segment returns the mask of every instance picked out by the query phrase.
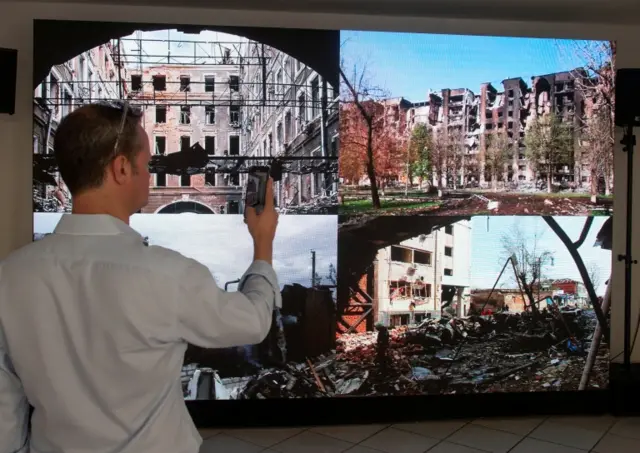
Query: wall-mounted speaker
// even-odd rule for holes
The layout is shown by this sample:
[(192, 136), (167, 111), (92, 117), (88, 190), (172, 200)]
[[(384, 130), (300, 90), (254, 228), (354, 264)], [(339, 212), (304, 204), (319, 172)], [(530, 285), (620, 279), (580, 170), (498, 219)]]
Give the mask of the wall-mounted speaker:
[(631, 126), (640, 126), (640, 68), (623, 68), (616, 71), (615, 86), (615, 124), (620, 127)]
[(15, 112), (16, 89), (17, 73), (17, 59), (18, 51), (15, 49), (10, 49), (0, 48), (0, 114), (6, 114), (13, 115)]

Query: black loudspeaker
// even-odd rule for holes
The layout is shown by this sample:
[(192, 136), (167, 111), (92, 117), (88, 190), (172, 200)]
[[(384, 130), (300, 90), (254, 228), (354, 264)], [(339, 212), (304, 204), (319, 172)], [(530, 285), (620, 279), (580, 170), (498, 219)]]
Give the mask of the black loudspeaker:
[(13, 115), (15, 111), (16, 86), (17, 76), (17, 59), (18, 51), (15, 49), (10, 49), (0, 48), (0, 114), (6, 114)]
[(640, 126), (640, 68), (624, 68), (616, 71), (615, 90), (615, 124), (620, 127), (631, 126)]

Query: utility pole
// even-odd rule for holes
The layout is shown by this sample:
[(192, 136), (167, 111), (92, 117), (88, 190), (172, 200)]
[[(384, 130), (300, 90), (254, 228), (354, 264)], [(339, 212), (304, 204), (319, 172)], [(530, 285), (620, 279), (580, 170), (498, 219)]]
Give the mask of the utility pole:
[(316, 284), (316, 252), (313, 250), (311, 250), (312, 269), (311, 286), (313, 288), (315, 288)]

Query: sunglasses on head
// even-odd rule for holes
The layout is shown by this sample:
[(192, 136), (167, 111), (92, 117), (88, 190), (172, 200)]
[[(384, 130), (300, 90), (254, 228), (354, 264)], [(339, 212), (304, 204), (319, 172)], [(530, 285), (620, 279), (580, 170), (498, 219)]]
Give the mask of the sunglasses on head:
[(97, 105), (114, 109), (122, 113), (121, 120), (115, 144), (114, 143), (113, 153), (115, 157), (118, 153), (118, 149), (121, 137), (124, 131), (127, 117), (130, 116), (136, 118), (142, 117), (143, 111), (140, 107), (131, 105), (127, 102), (122, 100), (109, 100), (107, 101), (103, 100), (95, 103)]

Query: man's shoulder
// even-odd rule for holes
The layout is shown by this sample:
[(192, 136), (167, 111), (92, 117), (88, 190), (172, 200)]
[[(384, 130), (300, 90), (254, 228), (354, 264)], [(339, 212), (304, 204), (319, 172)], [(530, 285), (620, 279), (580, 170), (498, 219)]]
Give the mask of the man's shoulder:
[(187, 274), (192, 274), (202, 269), (207, 270), (206, 266), (196, 260), (186, 256), (177, 251), (162, 246), (154, 245), (145, 247), (144, 259), (149, 266), (161, 272), (170, 274), (173, 277), (183, 278)]

